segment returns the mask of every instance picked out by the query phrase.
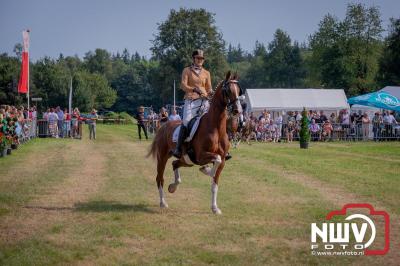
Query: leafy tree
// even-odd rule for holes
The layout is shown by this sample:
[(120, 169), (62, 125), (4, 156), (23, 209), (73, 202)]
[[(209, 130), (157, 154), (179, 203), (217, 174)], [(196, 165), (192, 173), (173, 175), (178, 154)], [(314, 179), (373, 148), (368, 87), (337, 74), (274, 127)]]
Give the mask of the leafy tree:
[[(226, 60), (224, 54), (225, 43), (222, 38), (222, 34), (217, 29), (215, 22), (214, 15), (208, 12), (204, 9), (187, 9), (181, 8), (179, 11), (171, 10), (167, 20), (160, 24), (151, 49), (155, 59), (160, 61), (159, 75), (157, 78), (160, 82), (159, 87), (161, 88), (160, 95), (163, 101), (166, 102), (171, 100), (173, 92), (172, 88), (173, 80), (180, 81), (180, 76), (184, 67), (190, 65), (192, 61), (191, 55), (193, 50), (198, 49), (204, 49), (206, 57), (205, 67), (210, 70), (213, 83), (215, 84), (222, 79), (227, 66)], [(182, 91), (178, 91), (182, 96)]]
[(267, 83), (271, 87), (290, 88), (303, 86), (303, 81), (305, 73), (303, 66), (303, 62), (300, 53), (300, 49), (297, 43), (292, 46), (290, 36), (279, 28), (275, 33), (273, 41), (269, 45), (269, 49), (270, 51), (266, 58), (266, 72), (268, 79)]
[(392, 17), (388, 36), (385, 41), (384, 46), (383, 53), (382, 57), (380, 61), (380, 71), (379, 69), (378, 79), (381, 85), (381, 86), (392, 85), (400, 85), (400, 19), (393, 19)]
[(84, 59), (85, 68), (91, 73), (98, 73), (104, 75), (109, 79), (112, 75), (112, 65), (111, 56), (109, 52), (103, 49), (97, 49), (93, 52), (91, 51), (85, 54)]
[(5, 53), (0, 55), (0, 103), (18, 105), (22, 104), (24, 100), (24, 95), (18, 95), (17, 91), (17, 87), (20, 70), (21, 63), (18, 58), (9, 56)]
[(378, 61), (381, 50), (381, 35), (382, 29), (379, 9), (375, 7), (368, 8), (361, 4), (349, 4), (347, 8), (346, 18), (341, 21), (331, 15), (326, 15), (320, 24), (318, 31), (310, 37), (310, 47), (312, 50), (312, 55), (308, 62), (310, 67), (309, 72), (313, 80), (319, 79), (322, 87), (343, 88), (350, 94), (358, 94), (367, 92), (376, 88), (375, 78), (378, 68)]

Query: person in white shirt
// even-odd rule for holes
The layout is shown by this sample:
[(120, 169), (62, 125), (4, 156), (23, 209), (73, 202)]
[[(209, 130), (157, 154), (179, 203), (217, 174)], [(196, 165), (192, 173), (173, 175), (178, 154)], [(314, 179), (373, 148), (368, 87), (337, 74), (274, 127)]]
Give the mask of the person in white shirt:
[(386, 111), (385, 114), (386, 114), (383, 118), (383, 122), (385, 126), (385, 132), (384, 134), (389, 138), (394, 136), (393, 131), (395, 125), (398, 124), (398, 123), (390, 111)]
[(181, 117), (177, 113), (175, 109), (173, 109), (173, 110), (168, 119), (170, 120), (168, 121), (180, 121), (181, 119)]

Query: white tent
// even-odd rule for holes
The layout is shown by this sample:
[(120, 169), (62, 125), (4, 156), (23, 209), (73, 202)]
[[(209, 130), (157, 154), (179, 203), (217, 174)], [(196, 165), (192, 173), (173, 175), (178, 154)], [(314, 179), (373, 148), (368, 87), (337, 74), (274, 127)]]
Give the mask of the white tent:
[(349, 109), (348, 101), (343, 89), (293, 89), (273, 88), (271, 89), (246, 89), (246, 101), (249, 111), (257, 113), (266, 109), (270, 111), (301, 111), (304, 107), (310, 110), (337, 111), (341, 109)]

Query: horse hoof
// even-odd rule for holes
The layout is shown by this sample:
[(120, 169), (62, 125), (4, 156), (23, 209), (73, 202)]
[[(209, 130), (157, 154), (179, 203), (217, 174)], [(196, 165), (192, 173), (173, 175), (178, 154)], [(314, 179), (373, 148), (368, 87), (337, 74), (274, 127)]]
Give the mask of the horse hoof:
[(176, 191), (177, 187), (177, 185), (173, 183), (172, 183), (168, 186), (168, 190), (170, 193), (174, 193)]
[(214, 214), (221, 215), (222, 213), (222, 211), (217, 207), (212, 207), (212, 211)]
[(160, 208), (168, 208), (168, 204), (165, 202), (160, 202)]

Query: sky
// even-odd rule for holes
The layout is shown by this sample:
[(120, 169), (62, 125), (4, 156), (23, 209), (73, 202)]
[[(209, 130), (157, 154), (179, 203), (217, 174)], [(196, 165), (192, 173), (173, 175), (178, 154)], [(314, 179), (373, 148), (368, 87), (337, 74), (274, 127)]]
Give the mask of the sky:
[[(308, 36), (316, 31), (322, 18), (329, 13), (340, 19), (345, 17), (347, 4), (353, 2), (338, 0), (249, 0), (245, 1), (231, 0), (203, 0), (199, 1), (179, 0), (70, 0), (0, 0), (0, 53), (13, 54), (13, 48), (15, 44), (22, 41), (22, 30), (27, 28), (31, 29), (31, 39), (30, 56), (34, 61), (46, 56), (57, 58), (61, 52), (64, 56), (72, 56), (77, 55), (82, 58), (86, 52), (101, 48), (105, 49), (114, 54), (126, 48), (132, 53), (136, 52), (148, 58), (152, 55), (150, 49), (154, 36), (158, 31), (158, 24), (166, 20), (171, 9), (188, 8), (203, 8), (210, 12), (215, 14), (216, 25), (226, 42), (236, 46), (240, 44), (243, 49), (249, 52), (253, 51), (256, 40), (267, 45), (273, 38), (273, 34), (279, 27), (287, 32), (292, 39), (301, 43), (308, 40)], [(391, 17), (400, 18), (400, 0), (361, 0), (356, 3), (362, 3), (368, 6), (374, 5), (380, 7), (383, 28), (387, 28)]]

